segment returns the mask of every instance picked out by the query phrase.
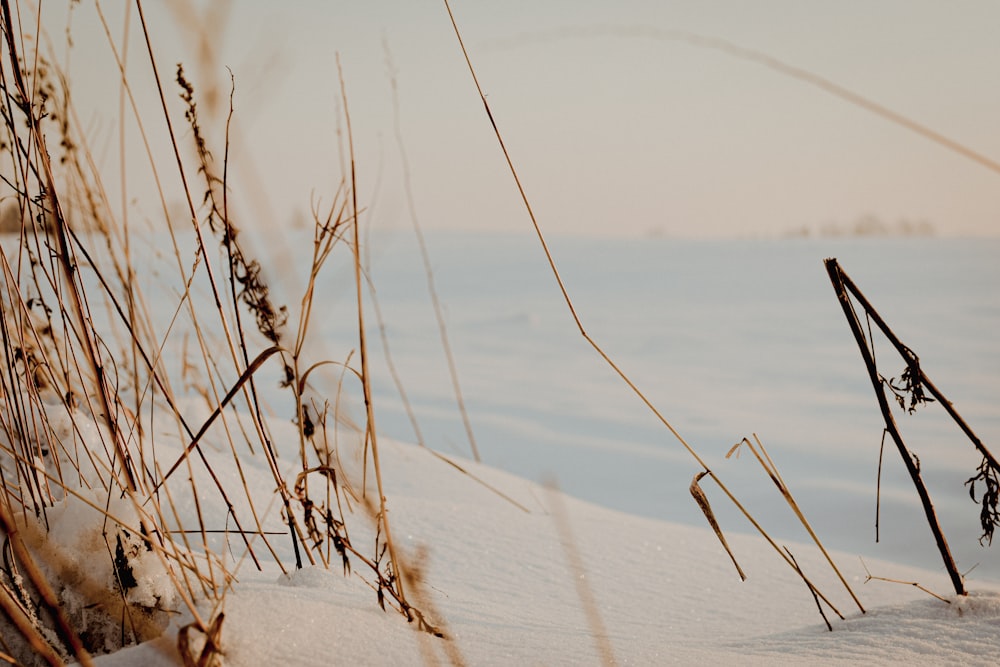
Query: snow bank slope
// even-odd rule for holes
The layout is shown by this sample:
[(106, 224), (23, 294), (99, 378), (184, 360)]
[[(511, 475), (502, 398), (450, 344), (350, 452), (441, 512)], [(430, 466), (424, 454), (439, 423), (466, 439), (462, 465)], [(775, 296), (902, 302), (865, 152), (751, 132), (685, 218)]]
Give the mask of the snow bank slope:
[[(704, 529), (629, 516), (570, 498), (513, 476), (463, 461), (465, 469), (523, 505), (527, 512), (417, 447), (384, 441), (382, 452), (395, 536), (413, 559), (420, 548), (429, 598), (451, 638), (451, 644), (419, 632), (399, 616), (378, 611), (374, 593), (358, 578), (310, 568), (287, 577), (244, 570), (226, 605), (225, 644), (228, 665), (424, 664), (433, 658), (446, 663), (450, 654), (474, 665), (533, 664), (600, 664), (602, 652), (580, 600), (590, 590), (614, 658), (620, 664), (696, 663), (739, 664), (993, 664), (1000, 649), (1000, 587), (969, 582), (974, 594), (946, 605), (913, 587), (866, 579), (859, 559), (842, 553), (836, 559), (869, 612), (863, 616), (811, 547), (788, 545), (807, 574), (847, 618), (843, 622), (828, 612), (834, 631), (828, 632), (806, 587), (761, 538), (732, 535), (730, 541), (749, 579), (742, 584), (713, 534)], [(177, 664), (168, 638), (102, 658), (101, 665)], [(915, 581), (943, 595), (949, 591), (946, 575), (878, 562), (867, 563), (874, 575)], [(572, 563), (574, 553), (580, 556), (586, 589)]]

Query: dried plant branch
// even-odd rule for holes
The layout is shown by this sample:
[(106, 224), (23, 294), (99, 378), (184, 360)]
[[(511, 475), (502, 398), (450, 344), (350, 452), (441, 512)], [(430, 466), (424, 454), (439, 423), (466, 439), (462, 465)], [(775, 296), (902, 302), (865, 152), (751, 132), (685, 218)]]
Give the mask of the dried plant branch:
[(848, 292), (856, 298), (866, 313), (893, 342), (908, 361), (908, 368), (915, 367), (908, 360), (916, 356), (898, 341), (881, 318), (841, 269), (836, 259), (828, 258), (825, 264), (836, 295), (857, 343), (874, 389), (887, 432), (896, 446), (913, 483), (932, 533), (956, 593), (960, 595), (966, 595), (965, 586), (939, 522), (928, 491), (920, 475), (919, 464), (904, 443), (886, 396), (885, 384), (880, 374)]
[[(0, 375), (4, 400), (0, 402), (0, 509), (41, 523), (32, 549), (44, 544), (50, 508), (60, 503), (82, 504), (104, 517), (105, 558), (110, 562), (113, 584), (105, 611), (121, 617), (121, 644), (146, 637), (141, 609), (131, 607), (128, 594), (139, 585), (129, 560), (136, 540), (159, 561), (194, 621), (178, 636), (184, 658), (203, 666), (219, 659), (222, 602), (233, 581), (222, 556), (213, 553), (214, 535), (242, 539), (246, 550), (232, 556), (238, 564), (248, 555), (260, 566), (252, 541), (262, 539), (283, 570), (261, 523), (236, 444), (260, 442), (283, 503), (299, 566), (298, 544), (316, 538), (304, 556), (327, 567), (331, 549), (336, 549), (347, 569), (349, 556), (371, 566), (377, 593), (427, 632), (437, 631), (403, 595), (404, 579), (419, 589), (420, 569), (406, 570), (394, 552), (381, 482), (379, 507), (369, 517), (377, 528), (376, 555), (368, 559), (352, 548), (346, 530), (345, 509), (353, 502), (349, 483), (341, 482), (339, 454), (314, 445), (315, 455), (332, 464), (307, 462), (304, 443), (312, 440), (307, 417), (320, 415), (325, 437), (327, 401), (307, 391), (310, 372), (330, 362), (300, 358), (312, 308), (318, 270), (348, 228), (346, 197), (327, 226), (318, 225), (313, 268), (294, 354), (281, 347), (285, 312), (271, 305), (261, 266), (240, 243), (229, 205), (229, 125), (233, 115), (232, 88), (221, 177), (216, 176), (207, 139), (201, 134), (193, 85), (178, 71), (200, 173), (206, 184), (207, 227), (220, 237), (229, 285), (218, 279), (201, 229), (160, 81), (141, 1), (135, 6), (196, 240), (192, 263), (188, 265), (173, 228), (169, 228), (182, 285), (164, 334), (157, 337), (136, 281), (125, 209), (117, 226), (102, 188), (97, 167), (85, 143), (69, 138), (77, 120), (68, 97), (68, 80), (52, 69), (65, 92), (59, 99), (37, 51), (23, 69), (16, 57), (5, 58), (0, 71), (5, 96), (0, 107), (5, 135), (0, 151), (8, 149), (15, 166), (8, 183), (16, 190), (23, 221), (15, 258), (0, 250), (4, 295), (0, 331), (7, 366)], [(299, 408), (304, 470), (293, 498), (272, 446), (253, 381), (267, 359), (280, 355)], [(170, 385), (170, 371), (161, 361), (172, 337), (193, 334), (200, 349), (209, 386), (191, 386), (186, 352), (181, 371), (182, 385), (208, 399), (211, 415), (194, 428)], [(82, 662), (86, 655), (56, 636), (57, 613), (39, 621), (15, 613), (18, 602), (0, 571), (0, 600), (27, 646), (44, 661), (61, 665), (63, 644)], [(229, 449), (255, 525), (245, 529), (202, 441), (212, 426)], [(119, 136), (124, 143), (124, 108), (128, 101), (139, 125), (161, 202), (166, 198), (125, 71), (125, 48), (118, 50), (98, 6), (99, 14), (121, 75)], [(175, 422), (182, 452), (164, 472), (155, 447), (159, 411)], [(207, 473), (224, 503), (227, 528), (219, 527), (197, 484)], [(274, 345), (253, 356), (242, 322), (241, 308), (248, 308), (260, 333)], [(60, 134), (64, 155), (59, 165), (47, 163), (46, 122)], [(195, 308), (192, 286), (206, 278), (215, 309), (202, 313)], [(16, 37), (9, 1), (2, 4), (8, 55)], [(309, 493), (308, 478), (313, 473), (324, 478), (325, 503)], [(181, 518), (174, 496), (183, 493), (191, 506), (193, 527)], [(125, 492), (136, 515), (114, 516), (125, 509), (111, 501)], [(378, 453), (373, 420), (369, 417), (365, 441)], [(212, 355), (218, 331), (230, 355)], [(198, 602), (210, 598), (212, 614), (198, 614)], [(44, 563), (46, 577), (63, 566), (51, 559)], [(105, 506), (88, 496), (90, 488), (103, 494)], [(363, 353), (361, 383), (370, 383)], [(94, 313), (107, 316), (106, 329), (99, 326)], [(186, 466), (186, 480), (173, 479), (181, 466)], [(196, 451), (202, 468), (196, 470), (190, 455)], [(0, 535), (12, 539), (6, 526), (0, 526)], [(47, 117), (46, 102), (59, 113)], [(83, 596), (97, 594), (89, 583)], [(79, 227), (70, 217), (84, 216)], [(66, 628), (80, 619), (66, 618)]]
[(865, 583), (874, 580), (904, 585), (908, 585), (918, 589), (947, 604), (951, 604), (951, 601), (937, 594), (923, 586), (917, 582), (907, 581), (877, 576), (872, 575), (863, 559), (860, 560), (866, 573), (866, 578)]

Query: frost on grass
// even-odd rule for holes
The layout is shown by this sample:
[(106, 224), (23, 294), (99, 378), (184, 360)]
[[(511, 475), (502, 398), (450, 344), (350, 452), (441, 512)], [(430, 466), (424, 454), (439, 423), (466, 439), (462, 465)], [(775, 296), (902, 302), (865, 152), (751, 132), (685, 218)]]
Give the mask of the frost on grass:
[[(36, 566), (72, 628), (76, 629), (84, 648), (91, 654), (103, 654), (161, 635), (179, 606), (176, 584), (165, 563), (142, 534), (136, 505), (119, 491), (106, 490), (89, 457), (72, 457), (63, 446), (52, 447), (42, 443), (77, 441), (79, 453), (100, 445), (105, 434), (76, 410), (49, 405), (46, 438), (32, 438), (27, 447), (12, 444), (5, 435), (0, 435), (0, 470), (6, 480), (15, 479), (19, 462), (8, 453), (26, 449), (37, 452), (30, 473), (43, 482), (38, 485), (43, 510), (36, 513), (24, 510), (13, 517), (28, 557), (16, 554), (10, 536), (5, 533), (0, 583), (29, 621), (51, 646), (63, 647), (62, 658), (72, 656), (54, 631), (55, 623), (40, 591), (26, 569)], [(23, 642), (9, 641), (7, 647), (16, 659), (25, 664), (45, 664), (43, 658)], [(5, 639), (18, 637), (7, 615), (0, 617), (0, 628)], [(62, 482), (49, 484), (61, 470)], [(11, 407), (5, 400), (2, 410)]]

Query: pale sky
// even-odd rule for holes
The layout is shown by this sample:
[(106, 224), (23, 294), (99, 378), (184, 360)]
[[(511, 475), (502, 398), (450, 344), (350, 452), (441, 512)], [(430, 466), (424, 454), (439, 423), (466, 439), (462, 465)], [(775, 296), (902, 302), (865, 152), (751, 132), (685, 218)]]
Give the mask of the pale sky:
[[(851, 223), (869, 214), (891, 224), (901, 219), (930, 222), (940, 236), (1000, 234), (1000, 175), (821, 90), (757, 64), (669, 38), (673, 31), (687, 31), (731, 42), (827, 78), (997, 161), (1000, 157), (1000, 2), (986, 0), (664, 1), (453, 0), (453, 9), (479, 77), (543, 229), (551, 233), (660, 234), (683, 237), (776, 236), (797, 228)], [(182, 141), (187, 141), (173, 77), (181, 61), (202, 99), (203, 123), (221, 158), (225, 113), (212, 118), (203, 97), (214, 82), (228, 95), (228, 65), (236, 80), (232, 142), (233, 193), (246, 224), (281, 224), (308, 216), (311, 195), (329, 203), (343, 172), (338, 141), (340, 95), (335, 58), (340, 54), (353, 126), (361, 203), (370, 205), (373, 226), (409, 228), (386, 52), (390, 52), (398, 81), (400, 122), (418, 216), (424, 229), (528, 230), (530, 225), (459, 50), (443, 2), (406, 0), (312, 2), (233, 2), (224, 21), (191, 17), (180, 22), (157, 1), (144, 4), (156, 55)], [(118, 173), (118, 76), (92, 1), (73, 9), (70, 32), (76, 45), (69, 66), (82, 123), (92, 132), (92, 148), (106, 174)], [(148, 61), (133, 9), (128, 54), (130, 77), (156, 151), (162, 151), (165, 131), (149, 81)], [(127, 130), (129, 192), (138, 202), (130, 215), (156, 214), (133, 123)], [(62, 54), (67, 10), (60, 3), (47, 3), (47, 29)], [(123, 2), (103, 2), (116, 42), (122, 48)], [(157, 158), (172, 200), (179, 196), (167, 152)], [(194, 45), (206, 34), (215, 60), (200, 60)]]

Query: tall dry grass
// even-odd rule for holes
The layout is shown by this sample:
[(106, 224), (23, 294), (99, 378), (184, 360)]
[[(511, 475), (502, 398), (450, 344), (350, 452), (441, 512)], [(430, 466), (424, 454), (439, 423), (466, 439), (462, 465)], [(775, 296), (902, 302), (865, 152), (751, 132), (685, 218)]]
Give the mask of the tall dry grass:
[[(361, 222), (346, 80), (339, 79), (349, 161), (326, 206), (315, 208), (306, 284), (297, 304), (277, 304), (263, 264), (246, 241), (234, 194), (252, 195), (230, 175), (234, 80), (211, 80), (202, 88), (185, 68), (164, 69), (139, 0), (119, 38), (100, 15), (120, 81), (120, 142), (128, 125), (146, 147), (148, 161), (140, 167), (158, 184), (159, 213), (152, 226), (165, 242), (154, 295), (150, 294), (135, 228), (110, 200), (95, 155), (72, 104), (72, 82), (54, 57), (37, 12), (0, 0), (3, 28), (0, 169), (7, 187), (6, 237), (0, 243), (3, 372), (0, 378), (0, 534), (4, 541), (0, 573), (0, 659), (39, 664), (90, 663), (90, 657), (175, 630), (180, 658), (188, 665), (214, 665), (225, 652), (225, 600), (240, 566), (287, 568), (311, 565), (337, 567), (366, 579), (382, 609), (395, 609), (431, 635), (445, 634), (425, 591), (419, 556), (411, 559), (394, 543), (381, 471), (370, 375)], [(692, 456), (702, 470), (690, 488), (711, 521), (711, 506), (698, 481), (710, 478), (803, 580), (816, 600), (839, 613), (662, 414), (585, 330), (533, 213), (453, 17), (453, 27), (484, 107), (550, 267), (580, 334)], [(315, 314), (336, 263), (350, 267), (357, 350), (317, 356)], [(294, 448), (280, 447), (259, 383), (278, 378), (289, 408), (283, 416), (294, 425)], [(807, 81), (897, 123), (902, 121), (817, 80), (723, 43), (695, 41)], [(143, 58), (151, 73), (161, 114), (141, 114), (127, 59)], [(759, 440), (748, 447), (806, 528), (812, 531)], [(448, 346), (429, 261), (408, 196), (443, 343)], [(590, 616), (592, 631), (607, 662), (615, 660), (598, 615)], [(364, 414), (354, 420), (344, 407), (343, 386), (360, 394)], [(323, 393), (316, 378), (329, 372), (339, 377), (334, 395)], [(568, 529), (563, 539), (575, 570), (581, 567)], [(152, 134), (168, 137), (168, 155), (153, 151)], [(449, 355), (449, 368), (458, 402), (463, 403), (454, 364)], [(267, 488), (251, 483), (253, 470), (266, 471)], [(596, 609), (589, 590), (579, 590), (585, 608)], [(478, 459), (477, 445), (463, 409), (470, 447)], [(125, 158), (121, 157), (122, 198), (127, 197)], [(173, 200), (184, 202), (181, 215), (171, 214)], [(453, 646), (448, 659), (463, 661)]]
[[(275, 302), (264, 267), (247, 243), (231, 197), (243, 189), (229, 177), (234, 87), (207, 86), (208, 115), (202, 116), (201, 93), (182, 65), (168, 73), (157, 58), (156, 34), (151, 32), (140, 1), (119, 38), (96, 6), (120, 76), (120, 141), (125, 142), (125, 127), (140, 137), (148, 156), (143, 166), (120, 164), (122, 176), (139, 168), (157, 182), (160, 217), (152, 222), (152, 239), (143, 239), (109, 200), (95, 156), (73, 106), (72, 82), (57, 63), (37, 11), (1, 2), (4, 39), (0, 78), (3, 94), (2, 172), (7, 190), (8, 232), (1, 241), (3, 393), (0, 402), (0, 531), (4, 544), (0, 582), (0, 658), (31, 664), (91, 663), (89, 657), (174, 631), (181, 660), (190, 665), (216, 665), (225, 650), (225, 600), (240, 566), (287, 568), (311, 565), (340, 568), (367, 581), (382, 609), (394, 609), (430, 633), (443, 634), (410, 600), (411, 586), (420, 598), (419, 563), (410, 568), (394, 543), (380, 467), (368, 366), (360, 227), (353, 162), (324, 210), (315, 210), (308, 276), (300, 301), (291, 307)], [(352, 267), (358, 351), (335, 358), (317, 357), (313, 319), (334, 263)], [(162, 114), (143, 115), (126, 59), (142, 57), (151, 73)], [(352, 420), (340, 393), (325, 396), (314, 379), (332, 371), (363, 398), (363, 417)], [(290, 410), (265, 405), (258, 387), (262, 381), (279, 381)], [(278, 446), (270, 408), (294, 425), (295, 447)], [(167, 136), (169, 154), (155, 154), (151, 135)], [(351, 141), (346, 84), (341, 80), (344, 116)], [(184, 201), (183, 214), (173, 216), (168, 201)], [(269, 484), (252, 483), (254, 471), (265, 471)], [(150, 254), (142, 245), (163, 243)]]

